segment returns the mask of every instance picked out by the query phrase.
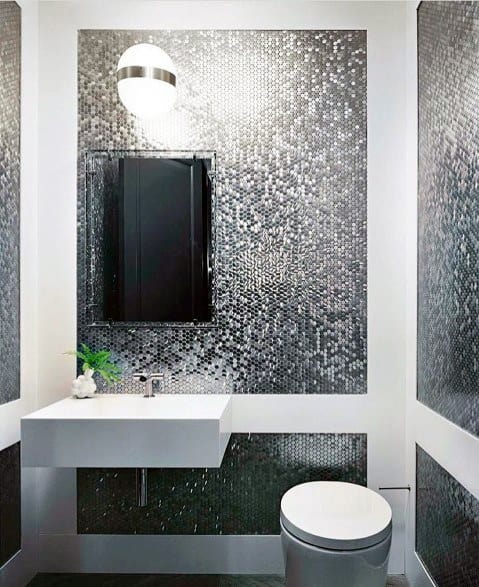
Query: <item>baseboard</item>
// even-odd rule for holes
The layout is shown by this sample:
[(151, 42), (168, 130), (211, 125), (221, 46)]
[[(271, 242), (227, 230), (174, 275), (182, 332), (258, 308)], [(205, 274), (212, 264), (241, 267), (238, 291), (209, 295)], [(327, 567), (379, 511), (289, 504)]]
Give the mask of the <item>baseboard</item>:
[(106, 573), (139, 573), (258, 574), (283, 574), (284, 570), (280, 540), (280, 536), (215, 536), (127, 535), (83, 535), (45, 534), (39, 536), (40, 555), (39, 572)]
[(414, 552), (409, 558), (407, 568), (406, 577), (409, 581), (410, 587), (437, 587), (437, 585), (431, 576), (416, 552)]
[[(39, 538), (40, 555), (39, 572), (106, 573), (239, 574), (284, 574), (284, 567), (280, 537), (274, 535), (105, 535), (41, 534)], [(389, 572), (394, 574), (394, 569), (390, 568)]]
[(35, 574), (35, 570), (31, 561), (27, 556), (26, 551), (20, 550), (0, 568), (0, 585), (7, 587), (24, 587), (28, 584)]

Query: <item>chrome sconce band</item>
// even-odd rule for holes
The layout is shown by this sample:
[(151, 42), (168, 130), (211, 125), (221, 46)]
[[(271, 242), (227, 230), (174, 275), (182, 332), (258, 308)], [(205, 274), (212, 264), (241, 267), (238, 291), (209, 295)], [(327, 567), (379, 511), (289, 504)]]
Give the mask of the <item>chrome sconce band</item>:
[(125, 79), (134, 78), (148, 78), (166, 82), (176, 87), (176, 76), (172, 73), (163, 69), (150, 66), (126, 66), (121, 68), (117, 72), (117, 80), (118, 82)]

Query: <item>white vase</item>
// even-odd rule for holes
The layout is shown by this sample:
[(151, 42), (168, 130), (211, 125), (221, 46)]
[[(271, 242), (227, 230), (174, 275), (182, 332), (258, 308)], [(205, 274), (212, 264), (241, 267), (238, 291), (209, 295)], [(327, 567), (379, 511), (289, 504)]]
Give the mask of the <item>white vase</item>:
[(93, 378), (94, 371), (91, 369), (86, 369), (84, 374), (77, 377), (72, 383), (71, 393), (75, 398), (81, 399), (93, 397), (96, 391), (96, 386), (95, 382)]

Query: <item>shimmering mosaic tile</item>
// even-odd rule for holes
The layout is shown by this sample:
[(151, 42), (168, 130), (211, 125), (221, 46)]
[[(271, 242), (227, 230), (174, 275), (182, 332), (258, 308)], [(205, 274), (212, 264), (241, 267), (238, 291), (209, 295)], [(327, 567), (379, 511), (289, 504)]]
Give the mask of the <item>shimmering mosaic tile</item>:
[(418, 292), (418, 399), (458, 425), (475, 434), (479, 434), (479, 304), (478, 287), (479, 253), (479, 144), (478, 120), (479, 86), (479, 2), (422, 2), (418, 15), (419, 87), (419, 257)]
[(423, 450), (417, 445), (417, 485), (416, 508), (416, 550), (438, 587), (478, 587), (479, 580), (479, 501)]
[[(109, 347), (125, 369), (125, 380), (111, 391), (139, 392), (130, 375), (139, 369), (165, 372), (168, 391), (176, 393), (366, 393), (366, 350), (367, 200), (366, 89), (366, 31), (79, 31), (79, 124), (78, 339), (97, 347)], [(217, 153), (216, 236), (216, 328), (149, 328), (127, 329), (88, 326), (85, 232), (85, 193), (84, 152), (92, 149), (213, 151)], [(178, 67), (178, 103), (170, 115), (156, 123), (143, 123), (126, 112), (117, 95), (115, 69), (122, 51), (137, 42), (153, 42), (168, 52)]]
[(21, 494), (20, 471), (20, 442), (0, 451), (0, 567), (16, 553), (21, 548)]
[(217, 469), (150, 469), (148, 481), (149, 503), (147, 507), (136, 507), (135, 485), (135, 469), (79, 469), (77, 476), (78, 500), (78, 533), (90, 534), (279, 534), (279, 506), (282, 495), (293, 485), (312, 480), (340, 480), (365, 485), (367, 481), (367, 436), (363, 434), (233, 434), (221, 467)]
[(0, 355), (2, 359), (2, 374), (0, 386), (0, 404), (20, 398), (20, 319), (19, 296), (20, 263), (19, 258), (20, 236), (20, 73), (21, 47), (21, 10), (15, 1), (0, 2)]

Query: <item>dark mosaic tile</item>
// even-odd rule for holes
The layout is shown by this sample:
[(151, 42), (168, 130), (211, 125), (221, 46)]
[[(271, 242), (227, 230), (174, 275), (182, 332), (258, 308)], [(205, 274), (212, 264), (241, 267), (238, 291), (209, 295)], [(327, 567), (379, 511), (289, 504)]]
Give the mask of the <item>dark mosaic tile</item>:
[(286, 490), (299, 483), (314, 480), (341, 480), (365, 485), (367, 481), (367, 436), (363, 434), (233, 434), (221, 467), (217, 469), (150, 469), (148, 486), (149, 502), (148, 507), (137, 507), (135, 500), (135, 469), (79, 469), (77, 476), (78, 500), (78, 533), (90, 534), (279, 534), (279, 502)]
[(439, 587), (478, 587), (479, 581), (479, 501), (423, 450), (417, 445), (416, 547), (416, 551)]
[(418, 284), (418, 399), (425, 404), (470, 432), (479, 435), (479, 330), (479, 302), (477, 278), (479, 266), (479, 141), (477, 105), (479, 101), (479, 2), (429, 2), (423, 1), (418, 12), (419, 90), (419, 259)]
[(0, 451), (0, 567), (16, 553), (21, 547), (21, 493), (20, 470), (20, 442)]
[(20, 398), (20, 314), (19, 299), (20, 259), (19, 255), (20, 239), (20, 71), (21, 49), (21, 9), (14, 1), (0, 2), (0, 326), (0, 355), (2, 359), (2, 383), (0, 387), (0, 404)]
[[(258, 575), (250, 576), (240, 575), (232, 576), (197, 575), (102, 575), (42, 574), (35, 577), (28, 587), (62, 587), (66, 584), (70, 587), (192, 587), (284, 587), (284, 578), (277, 576)], [(407, 581), (402, 577), (389, 577), (386, 587), (408, 587)]]
[[(130, 375), (139, 369), (165, 372), (168, 390), (177, 393), (366, 393), (367, 251), (366, 31), (127, 31), (99, 30), (79, 32), (79, 152), (90, 150), (201, 150), (217, 152), (216, 254), (215, 259), (217, 328), (151, 328), (125, 329), (88, 326), (87, 307), (85, 180), (83, 156), (79, 158), (78, 241), (78, 340), (112, 350), (125, 369), (125, 381), (112, 389), (116, 392), (137, 392)], [(143, 123), (127, 113), (117, 97), (115, 70), (118, 59), (127, 46), (140, 42), (154, 42), (168, 52), (178, 67), (178, 103), (171, 114), (157, 123)]]

